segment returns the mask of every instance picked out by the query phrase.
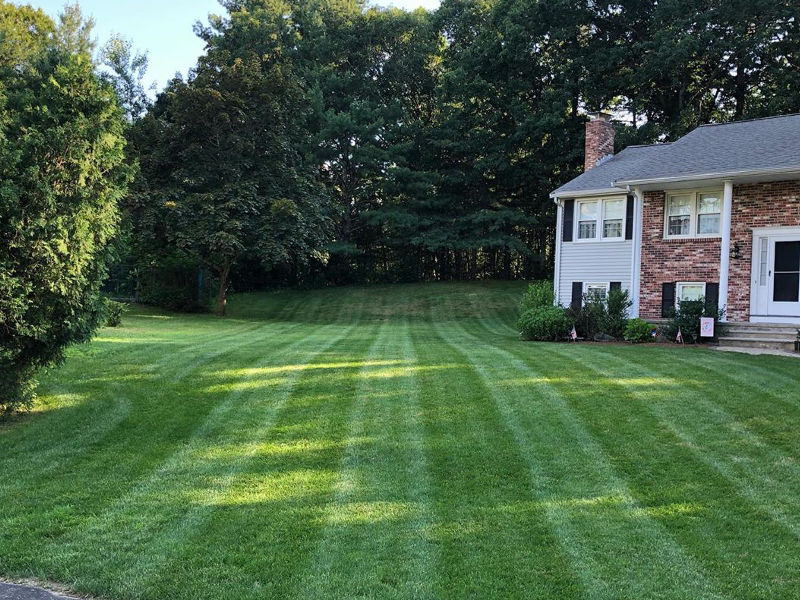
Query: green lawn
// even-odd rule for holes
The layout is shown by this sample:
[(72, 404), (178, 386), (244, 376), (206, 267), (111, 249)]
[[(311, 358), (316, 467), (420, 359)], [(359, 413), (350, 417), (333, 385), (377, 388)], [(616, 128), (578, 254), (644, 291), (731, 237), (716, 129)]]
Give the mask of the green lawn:
[(236, 296), (228, 318), (169, 315), (145, 308), (131, 312), (120, 329), (104, 329), (92, 344), (72, 350), (66, 365), (43, 376), (37, 411), (0, 430), (0, 576), (61, 582), (77, 592), (113, 599), (467, 598), (800, 599), (800, 360), (746, 356), (694, 348), (520, 343), (513, 327), (521, 284), (484, 283), (362, 288)]

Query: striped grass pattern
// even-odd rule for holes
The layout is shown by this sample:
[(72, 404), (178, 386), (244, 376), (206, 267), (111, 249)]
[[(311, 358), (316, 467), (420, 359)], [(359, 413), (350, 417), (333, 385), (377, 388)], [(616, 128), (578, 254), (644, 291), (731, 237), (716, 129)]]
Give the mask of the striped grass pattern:
[(751, 357), (696, 348), (521, 343), (513, 328), (521, 284), (485, 282), (299, 291), (234, 296), (228, 320), (135, 308), (120, 329), (104, 329), (93, 343), (73, 349), (66, 364), (44, 375), (34, 412), (0, 428), (0, 577), (58, 582), (82, 594), (113, 599), (387, 598), (720, 599), (800, 598), (800, 362), (780, 357)]

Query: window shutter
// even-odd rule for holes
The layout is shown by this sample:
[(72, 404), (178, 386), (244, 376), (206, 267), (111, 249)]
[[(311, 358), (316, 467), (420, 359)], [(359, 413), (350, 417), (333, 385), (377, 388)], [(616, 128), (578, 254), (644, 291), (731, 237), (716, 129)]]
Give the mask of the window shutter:
[(575, 204), (575, 200), (565, 200), (563, 209), (562, 230), (562, 242), (569, 242), (573, 241), (574, 216)]
[(613, 290), (621, 291), (621, 282), (610, 282), (609, 289), (609, 291), (615, 291)]
[(571, 306), (574, 310), (578, 310), (582, 307), (583, 293), (583, 282), (572, 282), (572, 289)]
[(627, 196), (626, 213), (625, 236), (625, 240), (633, 240), (634, 220), (634, 213), (635, 201), (634, 196)]
[(671, 317), (673, 313), (675, 305), (675, 301), (676, 283), (662, 283), (662, 317), (665, 318)]
[(705, 300), (707, 309), (712, 310), (715, 314), (719, 309), (719, 284), (714, 282), (706, 282), (706, 296)]

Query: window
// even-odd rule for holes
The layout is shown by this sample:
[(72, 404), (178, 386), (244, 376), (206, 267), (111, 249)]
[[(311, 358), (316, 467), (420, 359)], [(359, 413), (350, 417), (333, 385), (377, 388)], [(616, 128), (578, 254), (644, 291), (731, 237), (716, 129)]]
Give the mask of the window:
[(706, 284), (702, 282), (680, 282), (676, 284), (676, 305), (685, 301), (695, 301), (706, 297)]
[(598, 211), (598, 201), (579, 203), (578, 239), (592, 239), (596, 238)]
[(764, 237), (760, 239), (760, 250), (759, 283), (760, 286), (767, 286), (768, 268), (768, 246), (769, 242), (768, 238)]
[(673, 236), (678, 236), (689, 235), (691, 231), (691, 219), (693, 198), (689, 196), (671, 196), (668, 201), (668, 235)]
[(605, 301), (608, 295), (609, 287), (609, 283), (587, 283), (585, 293), (588, 301)]
[(626, 204), (624, 200), (604, 201), (603, 232), (603, 238), (623, 238), (623, 225), (625, 214)]
[(719, 236), (721, 228), (721, 213), (722, 205), (721, 194), (716, 192), (683, 192), (668, 195), (666, 202), (666, 220), (665, 233), (666, 237), (696, 237)]
[(604, 200), (590, 200), (577, 202), (577, 240), (595, 240), (599, 238), (605, 240), (624, 240), (626, 207), (626, 199), (615, 198)]

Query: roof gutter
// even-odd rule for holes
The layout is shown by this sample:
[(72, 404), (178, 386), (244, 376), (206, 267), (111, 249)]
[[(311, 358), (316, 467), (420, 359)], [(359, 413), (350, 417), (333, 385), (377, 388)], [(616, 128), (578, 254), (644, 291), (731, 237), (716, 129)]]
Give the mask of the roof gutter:
[(786, 168), (770, 169), (745, 170), (722, 172), (711, 172), (702, 174), (631, 180), (617, 180), (612, 183), (616, 186), (623, 187), (668, 183), (689, 182), (710, 179), (715, 179), (777, 175), (786, 174), (796, 174), (800, 175), (800, 166)]
[(577, 198), (582, 197), (603, 195), (620, 194), (626, 194), (626, 187), (611, 187), (609, 188), (605, 188), (597, 189), (559, 192), (557, 191), (553, 192), (549, 195), (555, 202), (560, 198)]

